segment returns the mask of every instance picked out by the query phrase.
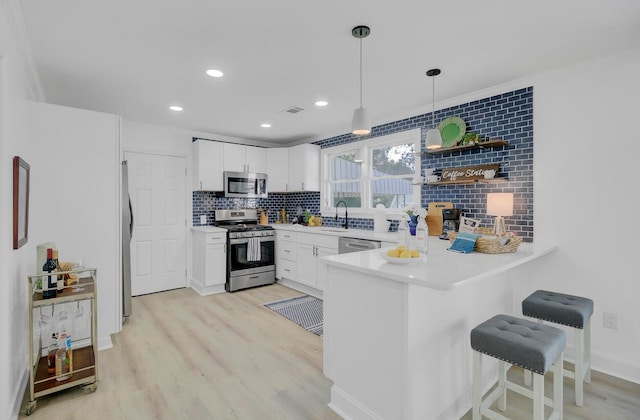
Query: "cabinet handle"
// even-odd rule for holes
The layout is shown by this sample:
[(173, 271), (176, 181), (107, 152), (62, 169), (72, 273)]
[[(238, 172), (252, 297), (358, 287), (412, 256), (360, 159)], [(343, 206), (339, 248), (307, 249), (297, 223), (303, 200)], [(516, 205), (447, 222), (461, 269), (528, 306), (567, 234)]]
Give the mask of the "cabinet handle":
[(202, 181), (200, 181), (200, 188), (202, 191)]
[(284, 271), (289, 272), (290, 272), (290, 269), (284, 269)]
[(288, 253), (290, 253), (290, 250), (285, 249), (284, 251)]
[(301, 185), (301, 189), (304, 190), (305, 190), (304, 182), (302, 182)]
[(225, 242), (223, 249), (223, 253), (225, 253), (226, 255), (227, 249), (227, 245)]

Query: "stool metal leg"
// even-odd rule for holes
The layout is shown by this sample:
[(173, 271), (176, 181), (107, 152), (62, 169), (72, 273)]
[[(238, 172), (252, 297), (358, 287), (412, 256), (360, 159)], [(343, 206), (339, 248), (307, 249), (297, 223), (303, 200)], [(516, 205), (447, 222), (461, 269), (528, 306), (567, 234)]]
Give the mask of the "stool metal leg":
[(481, 420), (480, 408), (482, 401), (481, 381), (482, 365), (482, 354), (474, 350), (473, 353), (473, 362), (472, 385), (472, 420)]
[(498, 386), (502, 389), (502, 393), (498, 401), (498, 409), (504, 412), (506, 409), (507, 394), (506, 381), (506, 377), (507, 363), (503, 361), (499, 361), (499, 367)]
[[(544, 412), (545, 405), (544, 390), (544, 375), (533, 373), (533, 420), (544, 420), (545, 413)], [(562, 377), (562, 375), (559, 376)]]

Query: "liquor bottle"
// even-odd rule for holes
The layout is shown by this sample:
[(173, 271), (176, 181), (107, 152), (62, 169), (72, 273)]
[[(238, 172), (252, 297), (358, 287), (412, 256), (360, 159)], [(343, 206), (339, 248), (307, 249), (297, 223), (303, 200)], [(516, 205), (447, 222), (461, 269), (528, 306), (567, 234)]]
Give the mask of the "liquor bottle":
[(43, 273), (48, 273), (47, 276), (43, 277), (42, 285), (43, 293), (43, 299), (47, 299), (56, 297), (57, 291), (57, 277), (52, 273), (56, 270), (56, 266), (53, 260), (53, 252), (52, 248), (47, 248), (47, 259), (43, 266)]
[(56, 352), (55, 365), (55, 372), (57, 381), (62, 381), (67, 379), (71, 376), (70, 373), (71, 369), (70, 350), (67, 346), (68, 341), (67, 338), (66, 328), (63, 326), (61, 326), (61, 330), (59, 334), (58, 347)]
[[(56, 290), (57, 288), (57, 293), (62, 293), (64, 289), (64, 275), (58, 274), (57, 277), (57, 285)], [(52, 258), (56, 266), (56, 271), (61, 271), (58, 259), (58, 251), (57, 249), (53, 249), (52, 254)]]
[(56, 370), (56, 353), (58, 349), (57, 342), (57, 338), (55, 333), (52, 333), (51, 342), (48, 348), (47, 359), (47, 366), (49, 374), (54, 374)]

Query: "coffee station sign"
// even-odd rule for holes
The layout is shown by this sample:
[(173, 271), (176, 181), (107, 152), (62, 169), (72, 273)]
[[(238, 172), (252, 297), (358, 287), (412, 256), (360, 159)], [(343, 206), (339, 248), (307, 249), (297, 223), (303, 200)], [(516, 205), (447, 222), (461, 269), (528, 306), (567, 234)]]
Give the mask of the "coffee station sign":
[(484, 179), (490, 179), (495, 177), (499, 170), (499, 164), (487, 164), (483, 165), (479, 165), (442, 169), (441, 176), (441, 182), (460, 182)]

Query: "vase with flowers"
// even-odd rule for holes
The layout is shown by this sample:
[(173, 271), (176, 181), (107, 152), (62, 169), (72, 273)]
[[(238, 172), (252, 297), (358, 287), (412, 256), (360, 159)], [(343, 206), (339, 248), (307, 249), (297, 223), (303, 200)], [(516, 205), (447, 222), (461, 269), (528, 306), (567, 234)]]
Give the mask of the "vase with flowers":
[(415, 206), (413, 203), (403, 209), (409, 217), (409, 229), (412, 236), (416, 236), (416, 228), (418, 224), (419, 217), (426, 218), (426, 210), (418, 206)]

